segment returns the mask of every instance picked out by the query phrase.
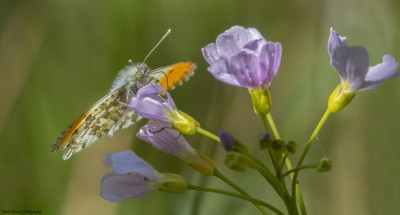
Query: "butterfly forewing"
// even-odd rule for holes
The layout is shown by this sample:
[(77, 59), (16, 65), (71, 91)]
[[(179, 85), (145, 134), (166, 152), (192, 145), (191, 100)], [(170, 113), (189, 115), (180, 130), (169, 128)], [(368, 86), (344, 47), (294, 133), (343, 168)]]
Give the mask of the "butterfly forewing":
[(196, 64), (193, 62), (182, 62), (173, 65), (159, 68), (151, 71), (149, 75), (150, 76), (155, 78), (159, 80), (159, 82), (158, 82), (164, 89), (169, 90), (174, 89), (174, 87), (180, 84), (185, 80), (188, 80), (194, 73), (195, 68), (196, 70)]

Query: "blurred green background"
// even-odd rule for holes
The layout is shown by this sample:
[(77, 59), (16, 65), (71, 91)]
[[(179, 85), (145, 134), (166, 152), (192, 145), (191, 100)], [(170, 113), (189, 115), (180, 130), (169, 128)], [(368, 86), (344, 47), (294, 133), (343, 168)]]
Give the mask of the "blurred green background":
[[(220, 127), (229, 130), (239, 139), (248, 144), (250, 150), (268, 162), (266, 154), (257, 150), (257, 140), (263, 129), (262, 123), (253, 113), (248, 91), (217, 82), (207, 71), (207, 64), (201, 53), (201, 48), (214, 41), (218, 35), (234, 25), (257, 28), (267, 40), (280, 42), (283, 47), (282, 63), (271, 88), (273, 100), (272, 112), (281, 135), (286, 140), (296, 140), (301, 151), (325, 109), (328, 97), (341, 79), (330, 65), (326, 46), (331, 25), (340, 35), (347, 36), (350, 45), (363, 45), (369, 52), (372, 65), (380, 63), (384, 54), (390, 53), (400, 61), (400, 2), (395, 0), (346, 0), (328, 1), (314, 0), (294, 1), (250, 0), (246, 1), (184, 0), (156, 1), (123, 0), (107, 1), (85, 0), (54, 1), (2, 0), (0, 6), (0, 210), (41, 210), (43, 214), (199, 214), (258, 214), (254, 206), (244, 201), (213, 194), (200, 194), (190, 190), (181, 195), (153, 192), (140, 199), (130, 199), (119, 204), (106, 201), (99, 196), (101, 176), (112, 170), (103, 166), (102, 160), (106, 152), (117, 152), (131, 148), (161, 172), (173, 172), (183, 174), (190, 183), (229, 189), (214, 178), (204, 178), (175, 157), (160, 152), (135, 138), (135, 133), (145, 122), (102, 139), (88, 150), (84, 150), (67, 161), (61, 160), (62, 153), (49, 154), (50, 146), (66, 127), (107, 92), (118, 70), (128, 64), (128, 58), (140, 63), (169, 27), (173, 31), (145, 63), (154, 68), (188, 60), (198, 62), (198, 69), (190, 81), (175, 89), (172, 94), (178, 107), (196, 118), (204, 128), (216, 133)], [(332, 172), (320, 174), (312, 170), (302, 172), (299, 179), (309, 214), (397, 214), (400, 209), (400, 144), (400, 80), (389, 80), (377, 89), (359, 93), (348, 108), (331, 116), (315, 142), (306, 163), (314, 163), (326, 155), (333, 161)], [(231, 172), (223, 166), (224, 152), (210, 140), (196, 135), (186, 138), (190, 143), (215, 159), (223, 172), (255, 196), (264, 199), (282, 208), (282, 204), (258, 174), (251, 170), (244, 173)], [(297, 160), (298, 153), (291, 160)]]

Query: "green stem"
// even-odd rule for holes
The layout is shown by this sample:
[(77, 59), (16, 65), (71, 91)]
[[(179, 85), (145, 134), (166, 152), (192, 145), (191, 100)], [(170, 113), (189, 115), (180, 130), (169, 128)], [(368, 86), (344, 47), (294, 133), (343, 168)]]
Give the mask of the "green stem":
[[(293, 178), (294, 178), (294, 173), (290, 173), (290, 175), (292, 179), (292, 186), (294, 183), (294, 186), (297, 191), (296, 193), (299, 204), (303, 215), (305, 215), (307, 214), (305, 208), (305, 206), (300, 189), (300, 188)], [(270, 125), (276, 139), (281, 139), (281, 138), (278, 131), (273, 119), (271, 113), (268, 113), (267, 116), (268, 121)], [(293, 167), (289, 158), (288, 157), (285, 161), (287, 168), (289, 171), (294, 168)], [(293, 204), (295, 204), (297, 209), (296, 199), (297, 198), (292, 195), (292, 198), (294, 202)]]
[(315, 168), (318, 166), (316, 165), (304, 165), (306, 166), (297, 167), (292, 169), (288, 171), (283, 174), (283, 178), (287, 176), (288, 176), (288, 175), (300, 170), (305, 169)]
[(216, 193), (230, 196), (238, 198), (252, 202), (254, 204), (261, 205), (269, 209), (279, 215), (284, 215), (284, 213), (280, 211), (280, 210), (269, 204), (261, 200), (253, 198), (249, 196), (242, 195), (235, 193), (227, 191), (216, 189), (202, 187), (189, 184), (188, 190), (189, 189), (196, 190), (200, 191)]
[(205, 130), (200, 127), (196, 127), (197, 132), (214, 140), (217, 142), (220, 142), (220, 138), (217, 136), (213, 134), (212, 133)]
[(328, 110), (330, 109), (327, 109), (311, 136), (308, 142), (307, 143), (306, 147), (303, 152), (297, 164), (297, 167), (301, 166), (301, 165), (304, 160), (307, 153), (316, 137), (324, 124), (330, 115), (332, 113)]
[(279, 134), (273, 119), (271, 114), (269, 113), (268, 112), (267, 117), (268, 121), (270, 125), (276, 139), (281, 139), (281, 138)]
[(267, 121), (265, 116), (261, 115), (260, 116), (260, 117), (264, 126), (265, 131), (268, 131), (269, 130)]
[(283, 184), (273, 174), (268, 168), (264, 168), (255, 161), (251, 160), (251, 158), (249, 158), (250, 166), (257, 170), (271, 185), (272, 187), (281, 198), (283, 201), (288, 211), (288, 214), (292, 215), (296, 215), (298, 214), (296, 206), (292, 201), (292, 199), (284, 184)]
[[(313, 142), (324, 124), (330, 115), (332, 113), (327, 109), (318, 124), (311, 136), (296, 166), (296, 168), (300, 167), (302, 164)], [(299, 171), (295, 171), (297, 172), (294, 172), (292, 183), (292, 196), (294, 196), (294, 199), (300, 193), (300, 189), (297, 189), (298, 185), (296, 182), (297, 182), (297, 178), (299, 173)], [(302, 212), (303, 214), (307, 214), (305, 213), (303, 213), (303, 209), (302, 208)], [(305, 212), (305, 208), (304, 207), (304, 212)], [(301, 201), (300, 197), (299, 200), (300, 201)]]
[[(214, 176), (215, 176), (233, 188), (243, 195), (246, 196), (251, 197), (248, 193), (239, 186), (237, 185), (222, 174), (219, 170), (215, 168), (214, 171)], [(265, 208), (259, 207), (261, 206), (257, 204), (253, 204), (264, 214), (269, 214), (263, 209)]]

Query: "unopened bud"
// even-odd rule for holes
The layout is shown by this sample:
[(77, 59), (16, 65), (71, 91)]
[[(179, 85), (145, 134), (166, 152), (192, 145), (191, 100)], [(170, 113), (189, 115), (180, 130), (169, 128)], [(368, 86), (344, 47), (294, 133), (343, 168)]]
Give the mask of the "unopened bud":
[(225, 159), (225, 165), (231, 169), (236, 171), (243, 172), (247, 170), (249, 165), (248, 161), (242, 154), (235, 152), (232, 152), (228, 153)]
[(261, 138), (259, 142), (259, 146), (261, 150), (265, 149), (271, 146), (271, 145), (273, 141), (272, 137), (271, 139), (271, 134), (268, 132), (264, 132), (261, 137)]
[(272, 143), (272, 149), (277, 152), (281, 152), (285, 145), (285, 143), (281, 140), (274, 140)]
[(218, 135), (221, 141), (222, 145), (226, 151), (231, 151), (235, 148), (236, 144), (236, 143), (235, 139), (231, 133), (225, 130), (219, 130)]
[(332, 167), (332, 165), (331, 160), (330, 160), (327, 158), (322, 158), (319, 162), (317, 166), (317, 171), (320, 172), (330, 171)]
[(297, 147), (297, 143), (293, 141), (289, 141), (286, 145), (286, 147), (288, 151), (289, 152), (293, 154), (296, 152)]

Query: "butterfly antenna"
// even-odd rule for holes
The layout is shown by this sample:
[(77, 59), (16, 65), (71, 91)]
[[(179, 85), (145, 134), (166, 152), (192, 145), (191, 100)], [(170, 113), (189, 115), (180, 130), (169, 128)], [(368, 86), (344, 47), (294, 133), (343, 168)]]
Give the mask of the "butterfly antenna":
[(160, 40), (148, 54), (145, 58), (143, 62), (144, 63), (150, 55), (159, 45), (170, 33), (171, 31), (171, 29), (168, 29), (166, 33), (164, 35)]

